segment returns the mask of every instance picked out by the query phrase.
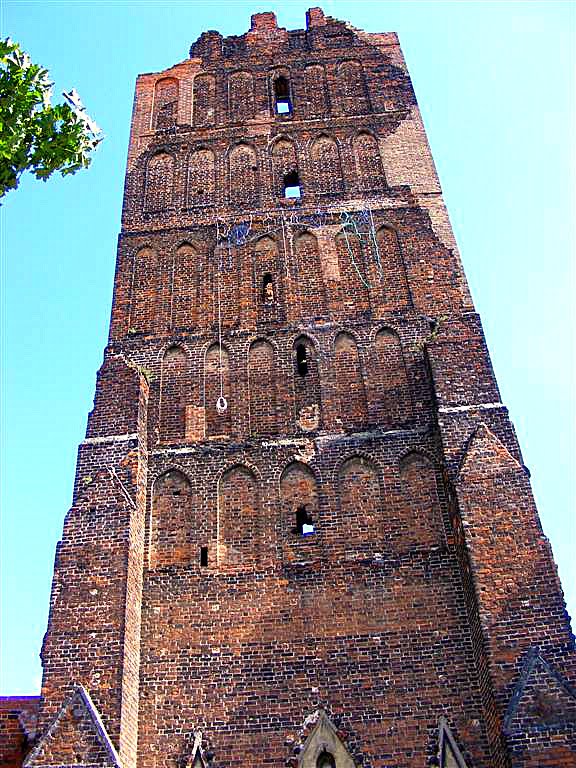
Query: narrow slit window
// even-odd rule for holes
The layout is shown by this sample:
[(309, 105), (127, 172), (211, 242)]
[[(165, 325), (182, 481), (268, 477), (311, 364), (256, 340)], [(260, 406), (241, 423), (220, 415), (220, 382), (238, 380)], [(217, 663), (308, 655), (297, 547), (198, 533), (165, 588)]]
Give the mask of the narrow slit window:
[(315, 527), (311, 516), (306, 507), (307, 506), (301, 506), (296, 511), (296, 532), (302, 536), (307, 536), (313, 534), (315, 531)]
[(308, 372), (308, 367), (307, 350), (305, 345), (301, 343), (297, 345), (296, 350), (296, 358), (297, 370), (298, 374), (302, 377), (306, 376)]
[(280, 76), (274, 80), (274, 92), (275, 110), (276, 114), (285, 115), (292, 113), (292, 106), (290, 96), (289, 84), (287, 78)]
[(200, 563), (201, 567), (207, 567), (208, 565), (208, 547), (203, 545), (200, 549)]
[(275, 295), (273, 278), (271, 274), (268, 273), (264, 275), (262, 283), (262, 302), (267, 305), (271, 305), (275, 303)]
[(295, 198), (297, 199), (301, 197), (301, 187), (298, 172), (296, 171), (292, 171), (284, 176), (283, 182), (284, 198)]

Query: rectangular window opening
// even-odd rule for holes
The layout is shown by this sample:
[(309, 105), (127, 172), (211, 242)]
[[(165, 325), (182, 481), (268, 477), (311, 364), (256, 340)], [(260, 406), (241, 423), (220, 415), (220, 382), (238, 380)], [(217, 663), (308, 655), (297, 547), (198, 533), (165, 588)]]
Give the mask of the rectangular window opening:
[(315, 533), (315, 526), (311, 516), (306, 506), (305, 505), (300, 507), (296, 511), (296, 531), (302, 536), (308, 536)]
[(291, 104), (289, 99), (277, 99), (275, 105), (277, 114), (283, 115), (287, 114), (291, 114), (292, 110)]
[(200, 549), (200, 563), (201, 567), (207, 567), (208, 565), (208, 547), (203, 545)]
[(284, 198), (297, 199), (301, 198), (301, 189), (300, 185), (295, 185), (293, 186), (286, 186), (284, 190)]

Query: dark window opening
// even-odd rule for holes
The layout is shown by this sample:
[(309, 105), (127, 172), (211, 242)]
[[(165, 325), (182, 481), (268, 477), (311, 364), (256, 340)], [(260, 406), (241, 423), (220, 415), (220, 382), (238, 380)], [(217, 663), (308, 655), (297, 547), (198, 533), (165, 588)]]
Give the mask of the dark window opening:
[(201, 567), (207, 567), (208, 565), (208, 547), (203, 545), (200, 549), (200, 563)]
[(298, 171), (292, 171), (285, 175), (283, 181), (284, 198), (301, 198), (301, 189)]
[(305, 345), (301, 343), (297, 345), (296, 350), (296, 358), (297, 370), (298, 374), (302, 377), (306, 376), (308, 372), (307, 350)]
[(305, 506), (301, 506), (296, 511), (296, 532), (302, 536), (312, 535), (315, 531), (314, 523), (310, 514)]
[(274, 82), (274, 90), (275, 110), (276, 114), (292, 114), (292, 106), (290, 98), (289, 84), (287, 78), (280, 76)]
[(174, 489), (172, 493), (173, 493), (173, 496), (180, 496), (181, 494), (181, 490), (179, 489)]
[(265, 304), (270, 305), (275, 302), (275, 296), (273, 279), (271, 274), (268, 273), (264, 275), (262, 283), (262, 302)]
[(316, 768), (336, 768), (334, 756), (324, 750), (319, 756), (316, 764)]

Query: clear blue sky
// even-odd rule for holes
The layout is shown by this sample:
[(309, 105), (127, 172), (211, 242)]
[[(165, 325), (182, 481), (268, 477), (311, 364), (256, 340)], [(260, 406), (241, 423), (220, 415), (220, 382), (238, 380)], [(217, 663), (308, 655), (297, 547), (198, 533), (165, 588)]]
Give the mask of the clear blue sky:
[[(18, 39), (33, 58), (49, 69), (58, 93), (74, 86), (107, 135), (89, 171), (45, 184), (28, 178), (7, 199), (2, 210), (2, 380), (2, 693), (24, 694), (38, 693), (41, 675), (38, 654), (46, 627), (54, 551), (71, 498), (77, 446), (82, 440), (107, 333), (134, 83), (137, 73), (161, 70), (187, 57), (189, 45), (205, 29), (217, 29), (225, 35), (247, 31), (253, 11), (276, 10), (280, 24), (293, 29), (305, 26), (305, 10), (315, 2), (265, 0), (209, 3), (192, 0), (185, 2), (34, 2), (2, 0), (0, 34)], [(574, 68), (575, 10), (569, 2), (400, 2), (324, 0), (324, 11), (369, 31), (397, 31), (408, 62), (472, 292), (483, 321), (502, 395), (517, 429), (546, 532), (551, 539), (572, 615), (576, 614), (575, 572), (575, 472), (573, 352), (574, 304)]]

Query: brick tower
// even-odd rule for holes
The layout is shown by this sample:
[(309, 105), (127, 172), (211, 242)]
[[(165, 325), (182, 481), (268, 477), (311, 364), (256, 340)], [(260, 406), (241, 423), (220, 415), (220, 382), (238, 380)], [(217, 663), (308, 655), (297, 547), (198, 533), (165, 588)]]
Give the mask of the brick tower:
[(542, 532), (513, 427), (499, 395), (478, 316), (474, 311), (409, 77), (395, 34), (366, 34), (313, 8), (304, 31), (279, 28), (273, 13), (256, 14), (247, 33), (233, 38), (206, 31), (191, 47), (189, 58), (161, 73), (141, 75), (136, 86), (110, 332), (85, 439), (80, 446), (74, 495), (56, 556), (49, 625), (42, 651), (44, 674), (37, 733), (24, 766), (179, 768), (353, 768), (575, 766), (574, 644), (549, 544)]

